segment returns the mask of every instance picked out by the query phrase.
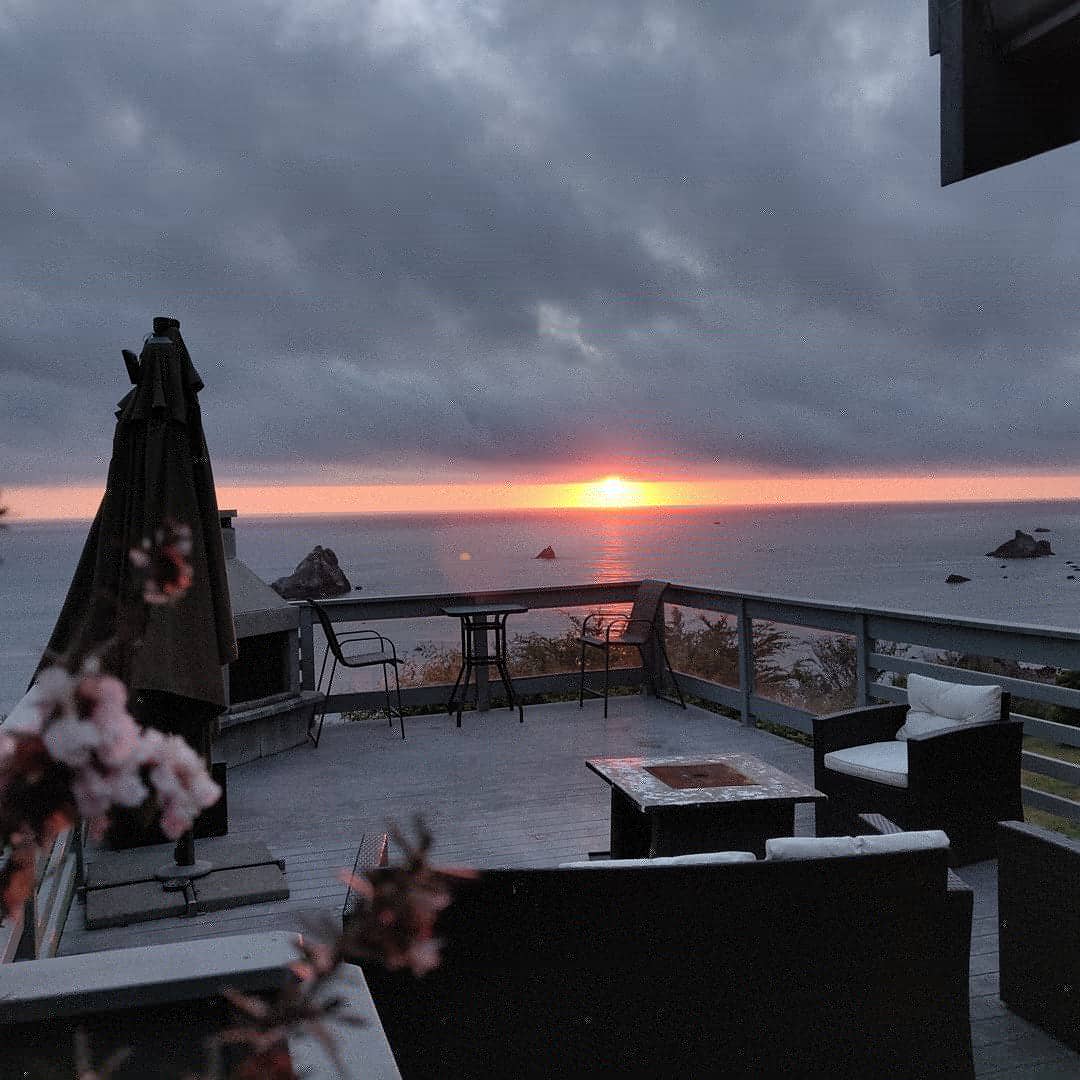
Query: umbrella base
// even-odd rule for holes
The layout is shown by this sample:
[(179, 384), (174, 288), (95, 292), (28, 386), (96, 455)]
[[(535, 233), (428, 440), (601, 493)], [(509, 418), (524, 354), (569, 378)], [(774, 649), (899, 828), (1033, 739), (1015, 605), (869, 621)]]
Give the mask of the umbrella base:
[(154, 877), (163, 883), (163, 887), (168, 891), (173, 891), (182, 888), (182, 883), (203, 877), (215, 869), (215, 864), (202, 860), (197, 860), (191, 865), (182, 865), (174, 862), (158, 867), (154, 872)]
[(173, 860), (173, 845), (161, 845), (120, 852), (99, 851), (86, 866), (85, 923), (87, 929), (101, 929), (180, 916), (189, 916), (289, 898), (289, 890), (283, 862), (274, 858), (265, 844), (222, 838), (199, 842), (196, 866), (178, 866)]

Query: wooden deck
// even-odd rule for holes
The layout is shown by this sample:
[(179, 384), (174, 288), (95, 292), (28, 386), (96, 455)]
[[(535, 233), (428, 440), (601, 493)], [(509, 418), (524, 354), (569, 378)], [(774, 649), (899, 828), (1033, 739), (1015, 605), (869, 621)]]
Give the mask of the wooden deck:
[[(653, 699), (635, 696), (613, 698), (607, 722), (598, 701), (527, 707), (523, 725), (510, 710), (465, 714), (460, 731), (445, 715), (406, 719), (407, 742), (382, 721), (326, 728), (319, 750), (304, 748), (235, 768), (229, 777), (230, 836), (264, 840), (286, 863), (292, 897), (287, 901), (187, 919), (173, 919), (110, 930), (86, 931), (78, 904), (73, 907), (59, 950), (65, 954), (275, 929), (305, 930), (312, 915), (338, 914), (345, 894), (336, 872), (352, 863), (362, 834), (383, 829), (389, 820), (406, 826), (416, 812), (422, 813), (435, 834), (438, 861), (483, 867), (552, 865), (608, 846), (608, 788), (584, 766), (586, 756), (749, 752), (802, 779), (812, 782), (812, 757), (807, 748), (695, 708), (684, 711)], [(997, 997), (996, 866), (982, 862), (959, 873), (976, 890), (971, 966), (972, 1023), (977, 1075), (1002, 1080), (1080, 1077), (1080, 1056), (1008, 1011)], [(812, 835), (812, 808), (798, 807), (795, 831)]]

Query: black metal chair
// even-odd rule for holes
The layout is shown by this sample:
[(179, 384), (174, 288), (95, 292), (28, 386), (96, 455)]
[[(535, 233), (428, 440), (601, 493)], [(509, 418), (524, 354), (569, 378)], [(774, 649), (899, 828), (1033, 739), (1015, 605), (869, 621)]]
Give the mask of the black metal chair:
[[(657, 646), (676, 696), (672, 697), (657, 689), (656, 697), (687, 708), (662, 640), (654, 634), (654, 628), (660, 613), (663, 593), (667, 586), (666, 582), (648, 579), (640, 583), (630, 614), (602, 611), (591, 612), (583, 622), (579, 641), (581, 648), (579, 695), (579, 707), (583, 707), (585, 695), (604, 699), (604, 718), (608, 716), (608, 697), (610, 678), (610, 656), (612, 648), (635, 647), (641, 656), (643, 665), (647, 663), (645, 650)], [(604, 679), (602, 692), (585, 686), (586, 648), (598, 649), (604, 653)]]
[[(338, 635), (324, 607), (313, 600), (307, 600), (321, 624), (327, 642), (320, 671), (318, 688), (324, 695), (317, 726), (313, 721), (307, 735), (316, 748), (319, 744), (326, 712), (326, 705), (338, 665), (356, 669), (381, 665), (383, 671), (387, 716), (391, 726), (396, 715), (400, 722), (402, 739), (405, 739), (404, 719), (401, 701), (398, 667), (402, 661), (397, 655), (394, 643), (373, 629), (353, 630)], [(377, 650), (344, 653), (342, 645), (355, 645), (363, 642), (379, 645)], [(397, 707), (396, 714), (392, 706), (387, 668), (394, 670)], [(323, 685), (327, 661), (332, 652), (333, 660), (325, 691)]]
[(850, 831), (852, 821), (862, 812), (880, 813), (906, 830), (943, 829), (949, 836), (957, 863), (992, 856), (997, 820), (1023, 818), (1020, 785), (1023, 721), (1010, 719), (1009, 695), (1002, 692), (999, 718), (992, 721), (962, 724), (952, 729), (907, 736), (905, 777), (875, 779), (838, 771), (826, 763), (826, 755), (842, 750), (893, 743), (909, 711), (905, 704), (868, 706), (813, 719), (815, 787), (830, 797), (815, 808), (817, 836), (840, 835)]

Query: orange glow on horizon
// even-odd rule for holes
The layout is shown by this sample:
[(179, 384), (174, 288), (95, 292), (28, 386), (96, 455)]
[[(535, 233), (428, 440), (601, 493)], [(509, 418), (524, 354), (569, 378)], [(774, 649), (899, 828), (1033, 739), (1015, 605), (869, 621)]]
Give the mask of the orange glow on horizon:
[[(321, 515), (393, 512), (477, 512), (522, 509), (611, 508), (633, 506), (715, 506), (931, 502), (969, 502), (1080, 499), (1080, 474), (1020, 476), (996, 475), (898, 476), (742, 474), (723, 478), (680, 481), (634, 481), (613, 475), (588, 483), (529, 483), (497, 482), (462, 484), (327, 485), (280, 484), (242, 485), (220, 482), (216, 488), (220, 507), (238, 509), (241, 515)], [(100, 486), (7, 486), (0, 490), (0, 504), (10, 507), (6, 521), (88, 520), (95, 515), (103, 490)]]

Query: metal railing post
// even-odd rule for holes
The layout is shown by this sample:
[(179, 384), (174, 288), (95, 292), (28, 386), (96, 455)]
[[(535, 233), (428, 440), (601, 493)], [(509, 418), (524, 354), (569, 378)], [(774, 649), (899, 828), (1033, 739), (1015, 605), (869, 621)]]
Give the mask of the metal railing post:
[(855, 703), (858, 708), (869, 704), (869, 690), (872, 680), (869, 665), (869, 656), (873, 649), (873, 641), (867, 636), (867, 619), (865, 613), (856, 614), (855, 626), (856, 674)]
[(737, 607), (737, 626), (738, 666), (740, 702), (740, 719), (744, 724), (753, 725), (754, 721), (751, 711), (751, 698), (754, 686), (754, 660), (752, 622), (747, 613), (746, 599), (739, 599)]
[(300, 624), (300, 650), (299, 654), (300, 674), (300, 688), (304, 691), (315, 691), (313, 625), (313, 613), (310, 607), (305, 604), (299, 608)]

